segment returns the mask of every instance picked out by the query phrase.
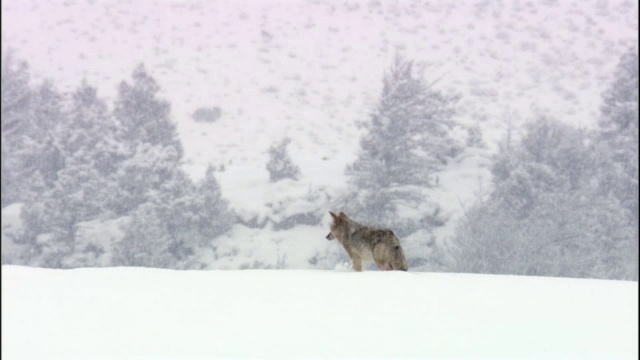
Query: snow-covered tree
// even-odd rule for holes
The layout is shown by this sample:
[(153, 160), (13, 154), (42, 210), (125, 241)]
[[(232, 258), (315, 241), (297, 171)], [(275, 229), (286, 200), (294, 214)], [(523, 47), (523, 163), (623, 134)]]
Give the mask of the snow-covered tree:
[[(30, 90), (24, 74), (8, 68), (9, 79), (19, 85), (2, 88), (18, 93), (20, 83), (29, 99), (23, 115), (10, 106), (2, 107), (8, 121), (3, 120), (3, 138), (10, 133), (12, 154), (17, 161), (2, 163), (16, 168), (15, 182), (29, 183), (32, 195), (23, 197), (25, 204), (21, 215), (24, 231), (16, 236), (16, 241), (28, 247), (24, 257), (26, 264), (49, 267), (90, 266), (90, 261), (99, 255), (87, 253), (98, 249), (79, 248), (78, 227), (81, 222), (119, 217), (132, 219), (123, 239), (115, 248), (114, 264), (123, 265), (187, 268), (200, 266), (193, 259), (201, 247), (210, 246), (213, 239), (228, 230), (233, 220), (211, 167), (201, 184), (195, 185), (181, 169), (182, 147), (175, 128), (169, 117), (169, 103), (155, 98), (159, 88), (140, 66), (134, 73), (134, 85), (122, 84), (113, 115), (105, 102), (98, 98), (96, 89), (84, 83), (70, 97), (68, 102), (47, 82), (34, 91)], [(7, 99), (21, 97), (8, 94)]]
[(42, 177), (36, 177), (31, 181), (43, 184), (37, 188), (37, 196), (27, 199), (23, 213), (23, 222), (28, 230), (23, 234), (21, 241), (33, 247), (32, 261), (36, 262), (41, 266), (59, 267), (63, 265), (64, 258), (73, 254), (75, 250), (77, 223), (98, 217), (107, 211), (109, 193), (108, 180), (109, 171), (101, 172), (96, 165), (103, 158), (108, 158), (101, 153), (105, 150), (105, 143), (113, 142), (115, 133), (113, 126), (109, 127), (106, 104), (96, 97), (95, 90), (84, 84), (73, 94), (70, 108), (61, 119), (55, 130), (50, 133), (50, 150), (55, 150), (59, 164), (49, 187)]
[(545, 118), (527, 124), (522, 140), (497, 156), (492, 167), (494, 189), (489, 197), (467, 211), (456, 232), (455, 241), (458, 248), (454, 270), (468, 272), (619, 279), (637, 279), (633, 264), (637, 259), (637, 239), (634, 255), (634, 238), (630, 236), (638, 230), (629, 220), (628, 212), (615, 198), (603, 195), (599, 183), (601, 176), (607, 176), (598, 165), (597, 159), (600, 154), (592, 143), (592, 134)]
[(172, 243), (169, 250), (183, 266), (188, 266), (190, 256), (196, 254), (201, 248), (211, 246), (214, 239), (231, 228), (234, 218), (228, 208), (228, 204), (221, 196), (221, 189), (215, 177), (213, 168), (209, 165), (204, 179), (195, 186), (184, 173), (180, 173), (171, 181), (162, 186), (154, 202), (157, 209), (157, 213), (172, 239)]
[(628, 130), (630, 132), (638, 128), (639, 66), (638, 48), (629, 48), (621, 57), (615, 72), (613, 81), (609, 87), (602, 95), (603, 103), (601, 107), (602, 115), (599, 122), (601, 128), (606, 131), (610, 131), (619, 132)]
[(72, 100), (67, 122), (62, 130), (59, 142), (65, 158), (72, 158), (79, 163), (94, 166), (101, 176), (106, 177), (112, 174), (126, 155), (124, 146), (116, 141), (116, 124), (108, 109), (106, 102), (97, 97), (97, 89), (84, 82), (72, 95)]
[(587, 138), (585, 132), (546, 118), (541, 118), (536, 121), (528, 123), (525, 127), (525, 135), (518, 147), (507, 149), (498, 154), (492, 167), (492, 171), (495, 187), (494, 197), (503, 203), (500, 205), (509, 208), (516, 216), (525, 217), (540, 195), (545, 193), (557, 191), (574, 191), (592, 179), (594, 170), (592, 166), (593, 159), (586, 145)]
[(20, 182), (22, 166), (20, 159), (16, 154), (23, 149), (22, 137), (28, 133), (31, 90), (29, 86), (29, 78), (28, 67), (25, 62), (16, 61), (13, 52), (9, 51), (2, 59), (1, 78), (1, 130), (2, 138), (1, 143), (2, 155), (0, 159), (2, 169), (1, 196), (2, 206), (19, 200), (21, 196), (20, 186), (24, 183)]
[[(125, 239), (119, 244), (115, 262), (124, 264), (129, 263), (133, 264), (132, 255), (128, 253), (144, 246), (138, 238), (141, 227), (160, 238), (152, 240), (156, 248), (164, 250), (167, 254), (148, 250), (144, 257), (146, 264), (161, 264), (165, 267), (178, 268), (199, 268), (194, 259), (201, 249), (212, 245), (212, 241), (230, 228), (233, 221), (233, 216), (227, 208), (227, 202), (221, 198), (220, 188), (214, 176), (213, 168), (209, 167), (204, 180), (195, 186), (185, 173), (181, 171), (176, 172), (170, 180), (166, 181), (154, 192), (154, 196), (138, 207), (134, 214), (134, 220), (126, 232)], [(153, 266), (137, 263), (137, 266)], [(162, 260), (153, 260), (157, 256)]]
[(269, 173), (271, 182), (276, 182), (283, 179), (290, 179), (297, 180), (300, 175), (300, 170), (292, 161), (287, 151), (287, 147), (291, 140), (288, 138), (284, 138), (279, 144), (271, 146), (269, 150), (269, 161), (266, 166)]
[(602, 181), (603, 191), (618, 198), (633, 215), (637, 223), (639, 188), (638, 176), (639, 108), (639, 77), (638, 70), (639, 62), (637, 49), (629, 49), (621, 58), (616, 70), (612, 84), (602, 95), (603, 103), (601, 110), (599, 139), (599, 150), (602, 154), (601, 167), (606, 168), (609, 175)]
[(141, 64), (132, 72), (133, 83), (121, 82), (118, 91), (118, 97), (115, 103), (114, 115), (119, 122), (122, 139), (133, 148), (142, 143), (146, 143), (154, 146), (169, 147), (174, 147), (179, 159), (182, 158), (182, 146), (179, 139), (175, 123), (171, 119), (170, 114), (171, 106), (168, 102), (157, 97), (160, 88), (156, 81), (146, 72), (145, 67)]
[(127, 228), (125, 236), (114, 246), (113, 263), (116, 266), (135, 266), (146, 267), (169, 268), (175, 267), (175, 258), (170, 251), (170, 247), (172, 243), (170, 235), (157, 213), (154, 205), (150, 203), (140, 206), (134, 213), (131, 222)]
[(159, 145), (153, 145), (149, 143), (142, 143), (133, 149), (132, 155), (124, 160), (120, 165), (115, 174), (116, 182), (115, 187), (118, 198), (114, 198), (113, 210), (118, 214), (127, 214), (142, 204), (154, 200), (163, 185), (173, 179), (179, 169), (180, 155), (173, 146), (166, 147)]
[(630, 48), (621, 58), (614, 74), (612, 83), (602, 96), (603, 102), (601, 109), (600, 126), (595, 147), (599, 156), (597, 160), (600, 173), (600, 187), (603, 197), (613, 197), (623, 207), (627, 210), (625, 219), (632, 230), (627, 234), (627, 240), (631, 243), (627, 259), (632, 265), (635, 279), (638, 280), (638, 247), (639, 211), (639, 123), (639, 60), (637, 48)]
[(24, 231), (19, 238), (19, 242), (30, 246), (34, 249), (31, 255), (33, 265), (52, 267), (61, 267), (65, 257), (72, 255), (76, 250), (77, 223), (98, 218), (106, 212), (107, 182), (91, 164), (77, 162), (72, 158), (66, 161), (67, 166), (58, 172), (57, 178), (52, 188), (45, 188), (37, 197), (26, 202), (21, 215)]
[(228, 202), (222, 198), (222, 192), (219, 184), (215, 177), (215, 170), (210, 164), (206, 172), (205, 177), (198, 186), (196, 193), (199, 201), (196, 222), (196, 226), (206, 241), (210, 240), (229, 230), (232, 224), (234, 219), (233, 215), (228, 208)]
[(477, 123), (467, 128), (468, 137), (467, 138), (466, 145), (469, 147), (486, 148), (486, 144), (485, 144), (483, 139), (482, 130), (479, 123)]
[(459, 147), (449, 133), (455, 124), (454, 119), (457, 97), (447, 95), (433, 89), (434, 83), (428, 83), (417, 72), (413, 63), (397, 56), (389, 72), (384, 76), (382, 95), (370, 121), (364, 125), (365, 134), (361, 141), (361, 151), (357, 160), (348, 170), (356, 196), (356, 201), (349, 201), (348, 207), (353, 207), (358, 214), (373, 223), (384, 224), (396, 217), (399, 207), (416, 208), (418, 202), (422, 208), (421, 218), (410, 224), (396, 224), (397, 232), (406, 233), (419, 228), (430, 228), (437, 221), (438, 206), (428, 196), (426, 190), (436, 186), (436, 173), (442, 169), (450, 159), (457, 155)]
[(126, 159), (121, 162), (115, 174), (118, 197), (114, 206), (114, 211), (118, 214), (126, 214), (134, 210), (140, 205), (146, 202), (151, 201), (164, 183), (172, 180), (178, 170), (183, 154), (175, 123), (170, 119), (170, 105), (167, 101), (156, 98), (160, 88), (154, 79), (148, 75), (143, 66), (139, 65), (133, 72), (133, 84), (121, 83), (115, 104), (114, 115), (117, 121), (119, 142), (126, 148)]
[(29, 76), (26, 63), (15, 60), (10, 51), (3, 60), (2, 71), (2, 199), (3, 205), (10, 202), (23, 201), (40, 191), (39, 187), (51, 187), (55, 180), (58, 172), (63, 166), (61, 155), (56, 143), (57, 131), (64, 120), (63, 99), (51, 82), (46, 81), (34, 90), (29, 87)]

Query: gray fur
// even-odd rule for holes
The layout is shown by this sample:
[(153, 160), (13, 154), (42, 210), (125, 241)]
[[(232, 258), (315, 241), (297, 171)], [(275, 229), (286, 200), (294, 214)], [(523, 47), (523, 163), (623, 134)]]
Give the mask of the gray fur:
[(343, 246), (352, 260), (354, 270), (358, 271), (362, 271), (362, 262), (373, 262), (382, 270), (400, 270), (407, 271), (408, 268), (400, 242), (390, 229), (365, 226), (349, 218), (346, 214), (342, 212), (338, 215), (330, 212), (333, 219), (331, 226), (331, 231), (326, 237), (327, 240), (337, 239)]

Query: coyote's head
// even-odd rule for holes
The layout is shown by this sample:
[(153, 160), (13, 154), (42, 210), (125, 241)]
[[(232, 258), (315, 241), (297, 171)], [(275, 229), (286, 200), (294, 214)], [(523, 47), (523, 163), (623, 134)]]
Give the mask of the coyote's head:
[(332, 217), (332, 223), (330, 226), (331, 231), (326, 237), (327, 240), (333, 240), (337, 238), (340, 242), (343, 239), (345, 239), (349, 228), (349, 219), (346, 214), (342, 212), (338, 215), (330, 211), (329, 212)]

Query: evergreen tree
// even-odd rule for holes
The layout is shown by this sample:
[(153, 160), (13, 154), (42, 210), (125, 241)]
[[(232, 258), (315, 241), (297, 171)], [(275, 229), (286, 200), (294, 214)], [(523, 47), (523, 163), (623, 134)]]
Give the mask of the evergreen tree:
[(485, 144), (483, 139), (482, 130), (479, 123), (477, 123), (472, 126), (467, 128), (468, 137), (467, 138), (466, 145), (469, 147), (486, 148), (486, 144)]
[(603, 103), (601, 107), (602, 115), (599, 122), (601, 129), (605, 131), (609, 131), (620, 132), (628, 130), (631, 132), (638, 127), (639, 68), (639, 57), (636, 48), (631, 48), (621, 56), (615, 72), (613, 81), (609, 88), (602, 95)]
[[(72, 94), (67, 109), (63, 105), (63, 97), (47, 81), (35, 91), (27, 92), (29, 101), (22, 115), (8, 104), (3, 110), (8, 116), (3, 122), (3, 136), (10, 134), (13, 162), (2, 163), (16, 168), (14, 181), (28, 184), (33, 196), (24, 196), (25, 203), (21, 216), (25, 230), (15, 239), (29, 248), (24, 260), (30, 265), (50, 267), (86, 266), (97, 257), (86, 253), (94, 250), (78, 247), (78, 227), (81, 222), (128, 214), (132, 219), (124, 238), (115, 248), (114, 264), (122, 265), (187, 268), (191, 266), (196, 251), (207, 242), (228, 229), (231, 217), (225, 201), (220, 198), (220, 189), (210, 169), (203, 185), (195, 186), (180, 168), (182, 150), (174, 124), (169, 119), (169, 103), (155, 98), (159, 88), (140, 66), (134, 73), (134, 85), (122, 84), (113, 117), (104, 101), (98, 98), (96, 89), (84, 83)], [(7, 71), (11, 80), (18, 84), (11, 87), (3, 80), (3, 90), (18, 93), (19, 85), (26, 85), (24, 73)]]
[(210, 246), (213, 239), (230, 229), (233, 219), (233, 215), (229, 212), (227, 202), (221, 198), (221, 191), (214, 174), (213, 168), (209, 165), (205, 177), (200, 184), (194, 185), (188, 177), (181, 171), (172, 181), (165, 183), (160, 190), (155, 202), (158, 215), (171, 237), (171, 245), (168, 249), (182, 266), (193, 266), (190, 262), (190, 257), (198, 252), (200, 248)]
[(90, 169), (83, 168), (79, 166), (74, 166), (60, 171), (53, 187), (45, 190), (37, 197), (29, 201), (24, 205), (21, 215), (23, 226), (23, 232), (18, 238), (18, 242), (31, 247), (29, 265), (35, 266), (59, 268), (63, 266), (64, 258), (71, 255), (75, 252), (77, 228), (79, 222), (92, 218), (97, 213), (96, 204), (85, 198), (93, 184), (91, 182), (94, 178)]
[(496, 189), (493, 196), (500, 201), (500, 205), (510, 209), (516, 216), (522, 218), (527, 216), (529, 211), (535, 204), (541, 194), (558, 191), (566, 192), (580, 190), (594, 175), (593, 158), (586, 145), (587, 136), (585, 132), (546, 118), (541, 118), (525, 125), (525, 135), (518, 147), (503, 150), (497, 156), (491, 169)]
[(73, 158), (76, 162), (87, 165), (92, 165), (101, 176), (106, 177), (112, 174), (126, 155), (122, 145), (117, 143), (116, 134), (116, 125), (108, 110), (107, 104), (97, 96), (97, 89), (83, 82), (72, 96), (72, 102), (67, 123), (61, 133), (60, 144), (65, 158)]
[(61, 132), (61, 136), (59, 141), (65, 161), (65, 168), (63, 172), (75, 173), (83, 180), (67, 190), (72, 191), (82, 191), (86, 207), (93, 209), (80, 217), (84, 220), (118, 208), (118, 192), (115, 187), (117, 180), (116, 176), (117, 172), (127, 154), (126, 150), (123, 145), (118, 143), (114, 119), (109, 113), (106, 103), (97, 97), (97, 90), (84, 81), (72, 96), (72, 100), (67, 122)]
[[(109, 172), (100, 172), (99, 161), (108, 158), (102, 154), (109, 141), (114, 139), (114, 127), (109, 125), (106, 104), (97, 98), (95, 90), (84, 83), (73, 95), (70, 110), (63, 116), (57, 129), (50, 134), (60, 162), (51, 186), (41, 186), (38, 196), (31, 199), (25, 203), (23, 222), (28, 230), (23, 235), (21, 241), (33, 246), (32, 260), (41, 266), (58, 267), (64, 266), (64, 258), (75, 254), (77, 223), (97, 218), (106, 212), (108, 207), (109, 187), (108, 188)], [(47, 241), (43, 243), (37, 239), (44, 234)], [(37, 181), (43, 182), (43, 178), (36, 178)]]
[(175, 267), (175, 259), (169, 250), (171, 245), (171, 238), (169, 233), (166, 228), (162, 223), (152, 203), (141, 205), (134, 213), (130, 224), (127, 229), (125, 236), (114, 246), (113, 264), (116, 266), (132, 266), (166, 268), (171, 268)]
[(31, 90), (29, 86), (29, 76), (27, 63), (22, 61), (16, 61), (12, 51), (3, 57), (1, 72), (1, 115), (2, 144), (12, 142), (18, 135), (26, 133), (29, 127), (29, 122), (28, 113), (31, 96)]
[(115, 103), (114, 115), (120, 124), (121, 136), (123, 140), (133, 148), (142, 143), (146, 143), (153, 146), (174, 147), (179, 159), (182, 159), (182, 147), (178, 137), (175, 123), (170, 119), (170, 104), (166, 101), (156, 98), (160, 88), (156, 81), (147, 73), (142, 63), (133, 72), (133, 85), (123, 81), (118, 88), (118, 97)]
[[(213, 168), (209, 167), (205, 178), (199, 185), (195, 186), (184, 172), (178, 171), (172, 178), (161, 185), (153, 198), (141, 205), (135, 213), (134, 219), (117, 251), (117, 260), (125, 264), (138, 264), (135, 266), (153, 266), (151, 264), (160, 264), (164, 267), (179, 268), (199, 268), (193, 257), (199, 253), (200, 249), (211, 245), (211, 241), (229, 229), (232, 223), (233, 218), (227, 207), (227, 202), (222, 199), (219, 186), (214, 176)], [(145, 250), (144, 262), (134, 262), (130, 253), (144, 247), (139, 238), (141, 226), (151, 234), (155, 234), (160, 237), (152, 241), (158, 249), (164, 249), (165, 253)]]
[(232, 224), (234, 219), (233, 215), (228, 208), (228, 202), (222, 198), (222, 194), (220, 186), (215, 177), (215, 171), (213, 167), (209, 165), (206, 172), (205, 177), (198, 187), (196, 194), (198, 194), (197, 198), (200, 202), (198, 205), (198, 212), (196, 220), (196, 227), (205, 240), (210, 240), (229, 230)]
[(166, 147), (144, 143), (134, 148), (131, 156), (122, 161), (115, 175), (116, 180), (114, 184), (117, 197), (113, 197), (113, 210), (117, 214), (128, 214), (143, 203), (152, 201), (158, 194), (162, 186), (171, 181), (179, 171), (180, 155), (173, 146)]
[(2, 170), (1, 195), (2, 206), (17, 201), (21, 199), (21, 166), (19, 157), (15, 156), (24, 147), (22, 142), (29, 129), (29, 116), (31, 93), (29, 82), (28, 65), (24, 62), (17, 62), (14, 57), (13, 52), (9, 51), (3, 58), (1, 72), (1, 100), (0, 104), (1, 114), (1, 166)]
[(286, 149), (291, 140), (289, 138), (285, 138), (277, 145), (272, 145), (269, 150), (269, 161), (266, 166), (269, 173), (271, 182), (276, 182), (283, 179), (290, 179), (297, 180), (300, 175), (300, 170), (292, 161)]
[(455, 124), (453, 118), (456, 99), (432, 90), (421, 77), (415, 75), (412, 62), (397, 57), (389, 73), (384, 76), (383, 90), (379, 105), (370, 122), (365, 124), (366, 136), (361, 140), (362, 153), (352, 168), (355, 184), (362, 188), (381, 189), (401, 185), (410, 185), (433, 186), (432, 175), (443, 168), (446, 163), (459, 150), (449, 135), (449, 131)]
[(602, 278), (609, 279), (638, 279), (633, 267), (634, 243), (629, 235), (637, 231), (628, 220), (627, 212), (615, 198), (604, 196), (599, 189), (599, 177), (603, 175), (596, 159), (599, 153), (590, 141), (590, 133), (543, 118), (526, 125), (523, 139), (498, 155), (492, 168), (494, 189), (489, 198), (469, 210), (456, 231), (456, 242), (458, 246), (456, 271), (509, 274)]
[(117, 121), (119, 143), (124, 144), (126, 159), (120, 163), (116, 173), (116, 187), (118, 196), (115, 200), (113, 210), (118, 214), (126, 214), (134, 210), (140, 205), (152, 199), (164, 183), (172, 180), (178, 170), (183, 154), (175, 123), (170, 118), (170, 104), (166, 101), (158, 99), (157, 95), (160, 89), (155, 80), (147, 74), (143, 66), (139, 65), (133, 72), (133, 84), (121, 83), (115, 104), (114, 115)]
[(440, 221), (437, 204), (428, 200), (426, 190), (436, 186), (435, 175), (459, 152), (459, 147), (449, 134), (454, 124), (455, 104), (458, 98), (436, 91), (419, 76), (415, 74), (413, 63), (397, 56), (390, 70), (384, 77), (382, 95), (378, 106), (371, 118), (364, 126), (366, 132), (361, 142), (361, 151), (357, 160), (348, 170), (358, 200), (345, 206), (352, 207), (368, 221), (379, 224), (389, 224), (389, 220), (395, 217), (400, 206), (407, 208), (423, 207), (422, 219), (411, 224), (404, 223), (395, 225), (398, 232), (406, 234), (420, 228), (430, 228)]
[(598, 150), (603, 153), (601, 165), (609, 175), (602, 179), (602, 190), (607, 194), (611, 194), (621, 201), (632, 214), (637, 224), (638, 210), (639, 184), (638, 180), (639, 104), (639, 78), (638, 69), (639, 63), (637, 50), (631, 49), (622, 56), (615, 73), (613, 82), (607, 91), (603, 93), (602, 113), (599, 121), (600, 129)]
[(612, 83), (602, 96), (603, 102), (599, 124), (599, 132), (596, 141), (596, 150), (599, 155), (598, 161), (600, 172), (600, 188), (603, 197), (613, 197), (626, 211), (625, 221), (629, 230), (625, 241), (629, 243), (627, 260), (633, 270), (634, 277), (637, 281), (639, 270), (638, 266), (639, 198), (639, 147), (639, 58), (636, 48), (631, 48), (623, 54), (616, 69)]
[(61, 154), (56, 142), (57, 134), (64, 117), (61, 95), (50, 82), (45, 82), (34, 91), (29, 88), (29, 77), (26, 63), (14, 61), (13, 56), (10, 52), (4, 59), (2, 69), (2, 168), (2, 204), (17, 201), (25, 201), (36, 193), (52, 186), (56, 179), (57, 173), (63, 166)]

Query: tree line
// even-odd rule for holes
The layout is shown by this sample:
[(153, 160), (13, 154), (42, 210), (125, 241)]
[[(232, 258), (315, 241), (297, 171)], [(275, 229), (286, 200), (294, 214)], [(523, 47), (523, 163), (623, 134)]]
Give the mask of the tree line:
[[(30, 249), (19, 258), (2, 260), (35, 266), (56, 267), (92, 266), (96, 259), (108, 250), (92, 244), (77, 248), (78, 223), (124, 217), (129, 218), (123, 239), (114, 245), (111, 265), (181, 268), (202, 268), (196, 256), (237, 221), (220, 191), (213, 166), (209, 168), (203, 181), (195, 183), (179, 168), (184, 154), (171, 114), (169, 102), (158, 97), (159, 86), (141, 64), (133, 71), (131, 80), (122, 82), (112, 106), (99, 97), (96, 88), (84, 82), (71, 94), (61, 94), (50, 81), (31, 87), (27, 64), (7, 54), (2, 65), (2, 206), (22, 202), (23, 231), (13, 241)], [(602, 105), (596, 129), (584, 129), (565, 124), (560, 119), (533, 118), (523, 127), (520, 141), (505, 139), (491, 162), (492, 189), (464, 212), (452, 240), (436, 242), (426, 234), (418, 245), (431, 247), (430, 258), (414, 258), (410, 266), (430, 262), (439, 271), (581, 277), (638, 280), (638, 54), (632, 48), (622, 56), (607, 90), (601, 96)], [(441, 185), (437, 174), (467, 148), (483, 144), (480, 127), (469, 127), (466, 145), (453, 138), (459, 95), (437, 90), (434, 82), (425, 81), (422, 67), (398, 55), (384, 76), (382, 92), (369, 121), (365, 122), (357, 160), (346, 169), (350, 182), (349, 191), (336, 201), (340, 208), (358, 215), (362, 221), (391, 227), (402, 237), (421, 231), (428, 235), (448, 221), (431, 191)], [(288, 138), (271, 146), (267, 167), (271, 181), (298, 180), (301, 172), (286, 153)]]
[[(158, 97), (159, 86), (141, 64), (133, 71), (131, 80), (119, 84), (117, 96), (111, 108), (98, 96), (96, 88), (84, 82), (71, 94), (62, 94), (48, 81), (34, 87), (30, 86), (27, 63), (15, 59), (10, 52), (2, 63), (2, 206), (18, 202), (24, 203), (21, 214), (23, 232), (14, 235), (13, 241), (30, 249), (11, 262), (35, 266), (61, 268), (91, 266), (105, 251), (113, 250), (112, 265), (181, 268), (195, 268), (194, 255), (213, 238), (227, 231), (231, 225), (233, 216), (223, 198), (211, 166), (202, 182), (194, 183), (180, 167), (183, 152), (175, 124), (170, 117), (170, 104)], [(78, 249), (78, 225), (85, 221), (113, 219), (120, 217), (130, 217), (124, 238), (109, 250), (91, 243)]]

